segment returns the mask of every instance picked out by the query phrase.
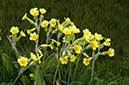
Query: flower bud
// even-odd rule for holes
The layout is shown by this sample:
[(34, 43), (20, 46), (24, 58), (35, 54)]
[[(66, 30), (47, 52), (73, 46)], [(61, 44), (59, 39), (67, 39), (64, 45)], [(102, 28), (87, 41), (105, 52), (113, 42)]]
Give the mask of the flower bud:
[(86, 48), (87, 49), (91, 48), (93, 46), (91, 45), (87, 45)]
[(72, 56), (70, 52), (68, 50), (67, 52), (69, 57)]
[(108, 52), (103, 52), (100, 54), (105, 56), (107, 53)]
[(63, 57), (67, 54), (65, 53), (67, 52), (63, 51), (62, 56)]

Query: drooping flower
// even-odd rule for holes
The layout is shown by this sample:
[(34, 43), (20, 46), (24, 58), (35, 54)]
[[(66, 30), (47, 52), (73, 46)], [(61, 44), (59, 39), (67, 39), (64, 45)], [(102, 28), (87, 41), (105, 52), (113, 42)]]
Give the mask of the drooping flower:
[(109, 38), (107, 38), (104, 43), (105, 46), (110, 46), (111, 45), (110, 41), (112, 40)]
[(47, 27), (49, 23), (49, 22), (45, 20), (41, 23), (41, 27)]
[(28, 63), (27, 64), (28, 58), (22, 57), (18, 59), (18, 64), (19, 62), (20, 66), (26, 66)]
[(66, 23), (69, 24), (70, 24), (70, 20), (71, 22), (70, 18), (64, 18)]
[(34, 40), (35, 41), (38, 37), (38, 35), (34, 32), (35, 33), (31, 33), (30, 36), (30, 40)]
[(26, 12), (22, 18), (22, 20), (28, 19), (27, 14)]
[(67, 35), (71, 34), (71, 30), (67, 28), (66, 27), (63, 31), (64, 34)]
[(66, 57), (61, 57), (60, 60), (62, 64), (67, 64), (68, 60)]
[(15, 26), (11, 27), (10, 32), (13, 34), (17, 34), (19, 32), (19, 28), (17, 27), (13, 27)]
[(116, 54), (115, 53), (114, 54), (115, 50), (111, 48), (109, 48), (108, 52), (107, 52), (110, 57), (112, 57)]
[(63, 26), (62, 25), (58, 25), (58, 30), (62, 31), (63, 30)]
[(40, 8), (39, 10), (41, 14), (45, 14), (46, 12), (47, 11), (43, 8)]
[(36, 55), (31, 52), (30, 55), (31, 59), (36, 60)]
[(38, 8), (33, 8), (30, 10), (30, 14), (33, 16), (38, 16), (39, 14)]
[(26, 37), (25, 33), (22, 31), (20, 32), (20, 36)]
[(90, 64), (90, 60), (86, 58), (83, 59), (83, 64), (87, 66)]
[(82, 49), (83, 48), (79, 45), (75, 45), (75, 48), (74, 49), (77, 54), (80, 54)]
[(51, 44), (49, 44), (49, 46), (53, 51), (53, 45)]
[(95, 50), (96, 50), (96, 49), (98, 46), (98, 42), (96, 41), (95, 40), (92, 44), (92, 49)]
[(70, 58), (70, 61), (73, 62), (77, 59), (77, 56), (76, 58), (73, 54)]

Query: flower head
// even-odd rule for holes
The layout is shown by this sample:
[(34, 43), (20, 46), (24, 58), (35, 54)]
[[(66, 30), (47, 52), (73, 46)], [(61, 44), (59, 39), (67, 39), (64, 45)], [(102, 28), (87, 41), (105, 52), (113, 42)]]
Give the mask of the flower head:
[(86, 30), (83, 30), (84, 35), (89, 36), (91, 36), (91, 31), (90, 33), (89, 29), (84, 29)]
[(63, 30), (63, 26), (62, 25), (58, 25), (58, 30), (62, 31)]
[(95, 38), (98, 40), (102, 40), (103, 38), (101, 34), (99, 34), (95, 33)]
[(26, 37), (25, 33), (22, 31), (20, 33), (21, 36)]
[(74, 26), (70, 27), (70, 28), (73, 34), (75, 33), (79, 33), (81, 31), (75, 27), (77, 26)]
[(110, 46), (111, 45), (110, 41), (112, 40), (109, 38), (107, 38), (104, 43), (105, 46)]
[(75, 45), (75, 48), (74, 49), (77, 54), (81, 53), (82, 47), (79, 45)]
[(64, 34), (67, 35), (71, 34), (71, 30), (67, 28), (66, 27), (63, 31)]
[(38, 8), (33, 8), (30, 10), (30, 14), (33, 16), (38, 16), (39, 14)]
[(65, 22), (68, 24), (70, 24), (70, 20), (71, 22), (70, 18), (65, 18)]
[(31, 52), (30, 54), (31, 58), (31, 59), (36, 60), (36, 55)]
[(45, 14), (46, 12), (47, 11), (43, 8), (40, 8), (39, 10), (41, 14)]
[(86, 58), (83, 59), (83, 64), (87, 66), (90, 64), (90, 60)]
[(30, 36), (30, 40), (34, 40), (35, 41), (38, 37), (38, 35), (34, 32), (35, 33), (31, 33)]
[(32, 77), (35, 75), (31, 73), (29, 76)]
[(28, 19), (27, 14), (26, 12), (22, 18), (22, 20)]
[(56, 24), (56, 19), (52, 18), (50, 21), (50, 24), (53, 28)]
[(41, 24), (42, 27), (47, 27), (49, 23), (48, 21), (44, 20)]
[(27, 29), (27, 33), (30, 34), (31, 34), (31, 30), (29, 29)]
[(76, 58), (73, 54), (70, 58), (70, 61), (73, 62), (77, 59), (77, 56)]
[(53, 45), (51, 44), (49, 46), (53, 51)]
[(92, 49), (95, 50), (96, 50), (96, 49), (98, 46), (98, 42), (96, 41), (95, 40), (92, 44)]
[(28, 59), (24, 57), (22, 57), (18, 59), (18, 63), (22, 66), (26, 66), (28, 63), (27, 64)]
[(15, 26), (11, 27), (10, 32), (13, 34), (17, 34), (19, 32), (19, 28), (17, 27), (13, 27)]
[(60, 60), (62, 64), (67, 64), (68, 60), (66, 57), (61, 57)]
[(116, 54), (115, 53), (114, 54), (115, 50), (111, 48), (109, 48), (108, 52), (107, 52), (110, 57), (112, 57)]

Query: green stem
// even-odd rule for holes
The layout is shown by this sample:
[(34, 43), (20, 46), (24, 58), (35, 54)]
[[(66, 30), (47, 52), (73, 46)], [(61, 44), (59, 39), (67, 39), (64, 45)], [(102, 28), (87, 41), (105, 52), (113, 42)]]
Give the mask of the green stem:
[[(69, 73), (68, 79), (68, 83), (69, 85), (71, 74), (71, 70), (72, 69), (70, 67)], [(71, 61), (70, 63), (70, 66), (71, 67)]]
[(91, 81), (93, 79), (94, 67), (94, 65), (95, 61), (93, 59), (92, 64), (92, 70), (91, 77)]
[[(60, 69), (58, 69), (59, 81), (61, 82), (61, 77)], [(60, 85), (62, 84), (60, 82)]]
[(60, 61), (58, 64), (58, 66), (55, 73), (53, 83), (53, 85), (55, 85), (57, 73), (58, 70), (60, 65)]
[(77, 69), (79, 61), (80, 55), (77, 60), (77, 62), (74, 73), (73, 80), (71, 81), (74, 81), (76, 74)]
[(15, 85), (16, 81), (17, 81), (21, 74), (20, 71), (18, 75), (19, 76), (17, 76), (12, 85)]

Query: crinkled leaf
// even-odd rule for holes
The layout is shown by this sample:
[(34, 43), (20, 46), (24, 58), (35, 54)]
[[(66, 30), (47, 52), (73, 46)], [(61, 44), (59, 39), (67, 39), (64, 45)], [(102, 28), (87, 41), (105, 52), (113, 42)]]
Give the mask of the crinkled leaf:
[(37, 68), (35, 72), (35, 77), (36, 85), (44, 85), (44, 82), (42, 74), (39, 68)]

